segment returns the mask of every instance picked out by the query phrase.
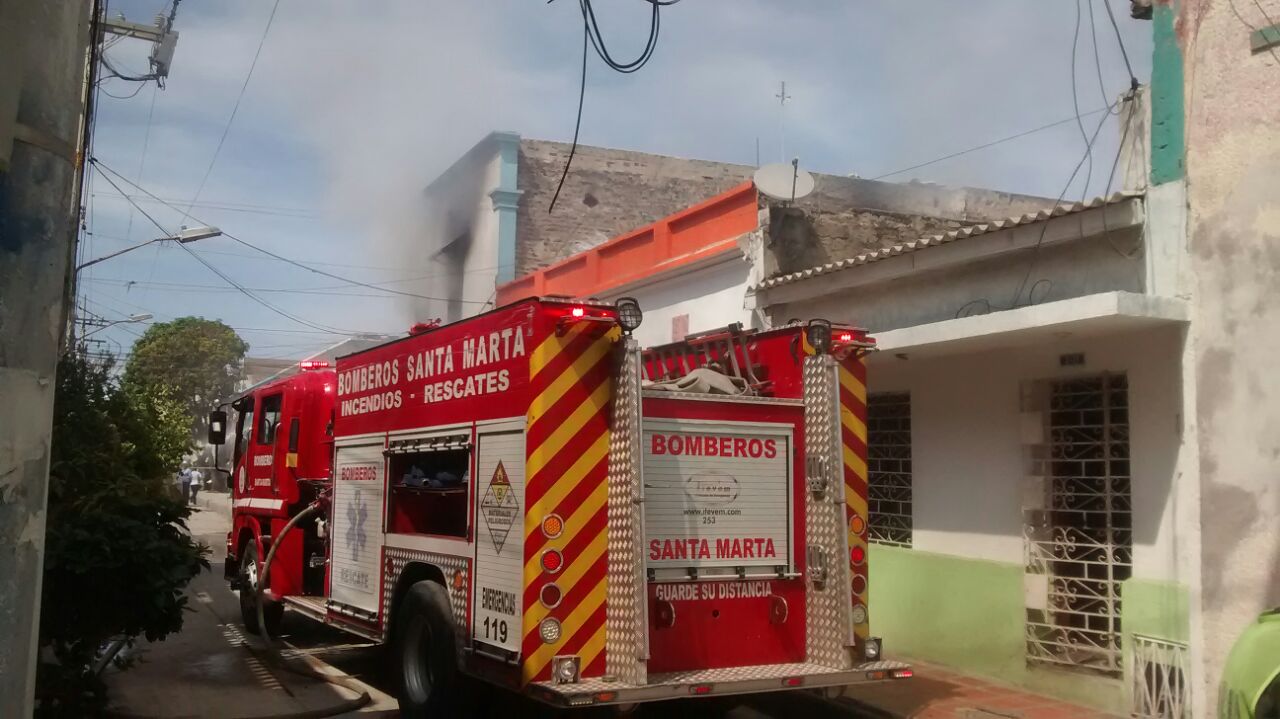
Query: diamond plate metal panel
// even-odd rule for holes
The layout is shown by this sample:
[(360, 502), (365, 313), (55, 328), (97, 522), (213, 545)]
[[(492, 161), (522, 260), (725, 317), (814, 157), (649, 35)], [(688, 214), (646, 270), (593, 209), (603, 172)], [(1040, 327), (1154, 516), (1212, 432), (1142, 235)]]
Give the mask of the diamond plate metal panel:
[(870, 681), (869, 673), (910, 669), (910, 664), (889, 660), (859, 663), (842, 670), (813, 663), (792, 663), (713, 669), (690, 670), (652, 675), (648, 684), (640, 685), (602, 679), (590, 679), (570, 684), (556, 684), (552, 682), (539, 682), (532, 685), (547, 695), (558, 697), (565, 705), (577, 705), (593, 702), (580, 701), (602, 692), (615, 692), (614, 702), (623, 702), (685, 697), (689, 696), (688, 687), (694, 685), (712, 685), (711, 694), (726, 695), (783, 689), (779, 680), (796, 677), (805, 677), (805, 687), (832, 686)]
[[(386, 547), (384, 551), (384, 570), (382, 599), (382, 641), (389, 641), (390, 614), (397, 583), (406, 565), (417, 562), (435, 566), (441, 570), (444, 577), (457, 632), (456, 648), (460, 654), (469, 641), (470, 633), (466, 625), (467, 609), (467, 588), (470, 583), (470, 562), (469, 558), (401, 548)], [(456, 572), (461, 572), (465, 581), (458, 582), (453, 579)]]
[(850, 596), (851, 583), (844, 518), (844, 488), (841, 451), (838, 384), (835, 359), (826, 355), (805, 357), (803, 369), (803, 381), (806, 488), (805, 504), (808, 552), (820, 547), (824, 559), (825, 581), (817, 581), (819, 573), (806, 561), (808, 588), (806, 607), (806, 657), (808, 662), (835, 669), (848, 669), (854, 664), (848, 646), (854, 643)]
[(630, 336), (623, 340), (612, 410), (608, 468), (607, 515), (606, 667), (609, 674), (626, 683), (638, 685), (646, 683), (647, 636), (646, 595), (643, 555), (643, 489), (640, 458), (641, 442), (641, 357), (637, 342)]

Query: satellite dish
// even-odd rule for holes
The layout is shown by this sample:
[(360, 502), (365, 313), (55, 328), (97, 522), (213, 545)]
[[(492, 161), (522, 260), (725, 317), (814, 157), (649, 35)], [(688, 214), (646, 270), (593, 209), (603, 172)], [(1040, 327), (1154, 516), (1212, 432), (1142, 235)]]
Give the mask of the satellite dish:
[(755, 185), (760, 192), (773, 199), (783, 201), (791, 201), (803, 198), (814, 190), (815, 182), (812, 174), (798, 168), (798, 159), (790, 163), (776, 163), (762, 166), (754, 173), (753, 180)]

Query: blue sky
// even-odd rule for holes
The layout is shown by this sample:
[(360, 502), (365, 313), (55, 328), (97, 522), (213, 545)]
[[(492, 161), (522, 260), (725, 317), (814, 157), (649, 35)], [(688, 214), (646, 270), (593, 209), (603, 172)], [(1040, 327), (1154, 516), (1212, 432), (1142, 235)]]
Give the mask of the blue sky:
[[(1076, 83), (1081, 111), (1099, 109), (1125, 89), (1129, 81), (1101, 0), (877, 0), (687, 0), (665, 10), (654, 60), (637, 74), (620, 76), (591, 57), (581, 139), (584, 143), (729, 162), (755, 163), (757, 140), (765, 163), (795, 154), (812, 170), (871, 177), (1072, 116), (1071, 57), (1077, 6), (1082, 8)], [(251, 81), (188, 224), (211, 223), (255, 244), (341, 275), (375, 283), (423, 278), (390, 286), (431, 295), (431, 269), (409, 266), (400, 259), (414, 232), (402, 219), (424, 185), (482, 136), (497, 128), (545, 139), (568, 140), (572, 135), (583, 34), (575, 0), (456, 2), (437, 0), (282, 0)], [(100, 98), (95, 154), (105, 165), (183, 208), (192, 200), (216, 148), (271, 12), (272, 0), (183, 0), (175, 24), (181, 36), (166, 89), (145, 86), (131, 99)], [(157, 244), (96, 266), (81, 277), (90, 310), (112, 319), (142, 311), (162, 320), (190, 314), (221, 319), (240, 329), (255, 356), (298, 357), (340, 338), (286, 318), (241, 295), (182, 250)], [(405, 302), (263, 257), (224, 237), (190, 246), (218, 268), (289, 314), (313, 323), (352, 331), (402, 332), (413, 319)], [(1085, 146), (1072, 121), (1048, 131), (886, 179), (913, 179), (1057, 196)], [(161, 233), (97, 177), (89, 199), (91, 236), (82, 247), (82, 260), (105, 254)], [(614, 56), (631, 57), (647, 38), (648, 5), (640, 0), (596, 0), (597, 13)], [(1128, 18), (1128, 3), (1111, 0), (1138, 79), (1150, 76), (1150, 24)], [(1112, 119), (1095, 147), (1095, 173), (1087, 194), (1100, 194), (1118, 141)], [(125, 39), (107, 50), (115, 65), (145, 71), (146, 43)], [(113, 0), (110, 10), (148, 23), (165, 0)], [(125, 325), (97, 333), (114, 349), (125, 351), (142, 327)], [(183, 213), (149, 201), (141, 205), (171, 232), (183, 222)], [(138, 87), (111, 79), (101, 89), (123, 97)], [(1102, 88), (1086, 10), (1093, 2)], [(775, 95), (783, 79), (791, 96), (782, 116)], [(1086, 193), (1082, 176), (1067, 196)], [(1102, 115), (1083, 119), (1090, 133)]]

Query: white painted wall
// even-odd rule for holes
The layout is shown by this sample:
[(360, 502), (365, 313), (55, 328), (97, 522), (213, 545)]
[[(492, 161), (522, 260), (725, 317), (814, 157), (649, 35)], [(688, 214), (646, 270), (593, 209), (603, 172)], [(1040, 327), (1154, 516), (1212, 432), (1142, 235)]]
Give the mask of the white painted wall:
[[(1022, 287), (1020, 306), (1026, 303), (1027, 293), (1032, 292), (1033, 305), (1114, 290), (1143, 292), (1145, 264), (1142, 256), (1124, 257), (1141, 238), (1137, 230), (1113, 231), (1111, 238), (1097, 237), (1042, 248), (1038, 253), (1030, 250), (935, 271), (909, 275), (889, 283), (877, 282), (836, 292), (819, 298), (768, 307), (773, 323), (781, 323), (792, 317), (807, 319), (816, 317), (850, 322), (873, 331), (895, 329), (1008, 309), (1013, 303), (1015, 293)], [(875, 271), (875, 264), (851, 271)], [(912, 261), (911, 255), (885, 261)], [(986, 238), (957, 242), (955, 247)], [(856, 317), (849, 317), (856, 307)]]
[(714, 329), (738, 322), (743, 323), (744, 327), (751, 327), (751, 313), (743, 307), (750, 265), (737, 255), (726, 261), (663, 279), (654, 283), (612, 291), (603, 296), (610, 302), (620, 296), (631, 296), (638, 300), (644, 313), (644, 322), (634, 335), (643, 347), (668, 343), (674, 340), (672, 333), (672, 320), (678, 315), (689, 314), (689, 333)]
[[(1177, 568), (1178, 530), (1173, 521), (1175, 470), (1181, 448), (1180, 438), (1182, 329), (1172, 326), (1080, 340), (1067, 339), (1028, 348), (902, 360), (888, 353), (872, 356), (869, 372), (869, 392), (911, 391), (912, 411), (914, 547), (918, 550), (1019, 564), (1023, 562), (1021, 482), (1025, 467), (1019, 420), (1021, 382), (1110, 371), (1127, 373), (1129, 382), (1135, 578), (1186, 581)], [(1059, 367), (1059, 354), (1076, 352), (1086, 354), (1086, 367)]]
[(493, 208), (489, 193), (500, 184), (501, 158), (495, 154), (484, 167), (480, 180), (482, 191), (474, 198), (477, 202), (471, 209), (471, 248), (464, 262), (463, 293), (463, 317), (470, 316), (485, 311), (493, 305), (483, 303), (493, 302), (497, 275), (499, 231), (499, 215)]
[(498, 258), (498, 214), (494, 211), (489, 193), (499, 185), (501, 162), (496, 150), (487, 157), (479, 157), (451, 170), (446, 183), (431, 189), (426, 196), (421, 242), (418, 250), (419, 264), (430, 267), (425, 278), (415, 283), (395, 286), (401, 289), (437, 299), (414, 301), (414, 317), (416, 321), (447, 317), (447, 302), (442, 300), (448, 296), (450, 268), (435, 258), (446, 245), (465, 235), (470, 235), (470, 246), (463, 263), (462, 292), (462, 316), (467, 317), (489, 309), (496, 285)]

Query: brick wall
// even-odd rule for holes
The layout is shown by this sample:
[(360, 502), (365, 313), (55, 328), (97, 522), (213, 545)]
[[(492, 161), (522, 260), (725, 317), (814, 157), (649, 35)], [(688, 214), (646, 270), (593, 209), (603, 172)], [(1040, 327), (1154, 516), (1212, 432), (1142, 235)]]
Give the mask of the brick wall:
[(775, 207), (771, 212), (770, 246), (777, 264), (776, 272), (783, 273), (797, 271), (930, 235), (949, 231), (964, 226), (965, 222), (949, 218), (861, 209), (828, 210), (823, 212), (807, 212), (800, 208), (783, 209)]
[(725, 191), (751, 177), (754, 167), (579, 145), (571, 169), (553, 213), (547, 211), (568, 156), (570, 144), (526, 139), (520, 142), (517, 186), (522, 190), (517, 224), (516, 269), (517, 277), (590, 248), (627, 231), (635, 229)]

